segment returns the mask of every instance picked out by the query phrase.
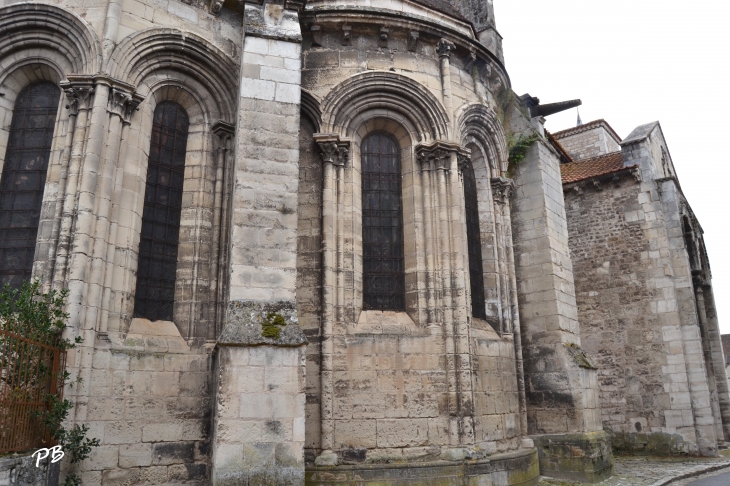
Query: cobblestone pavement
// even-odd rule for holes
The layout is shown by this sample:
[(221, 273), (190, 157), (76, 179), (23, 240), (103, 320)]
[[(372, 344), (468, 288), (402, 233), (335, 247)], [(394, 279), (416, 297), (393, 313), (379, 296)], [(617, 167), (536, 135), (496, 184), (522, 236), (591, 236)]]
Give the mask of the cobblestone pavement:
[[(729, 469), (724, 469), (716, 474), (730, 472), (730, 451), (723, 451), (723, 455), (718, 458), (690, 458), (686, 457), (678, 458), (654, 457), (620, 456), (615, 457), (615, 473), (613, 477), (598, 484), (602, 486), (663, 486), (667, 484), (674, 486), (689, 486), (691, 482), (697, 479), (697, 475), (710, 468), (727, 465)], [(543, 478), (539, 484), (541, 486), (577, 486), (581, 484), (557, 480), (547, 478)], [(679, 477), (694, 473), (694, 477), (684, 480), (670, 481), (670, 479)]]

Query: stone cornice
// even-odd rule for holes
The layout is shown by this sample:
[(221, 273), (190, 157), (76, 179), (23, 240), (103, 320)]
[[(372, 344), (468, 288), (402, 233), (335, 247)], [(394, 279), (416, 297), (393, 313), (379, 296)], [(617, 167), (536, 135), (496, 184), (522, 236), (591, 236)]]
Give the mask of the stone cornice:
[[(490, 89), (494, 90), (491, 86), (502, 88), (511, 88), (511, 82), (508, 74), (501, 60), (477, 39), (470, 27), (468, 32), (459, 30), (429, 18), (409, 13), (369, 7), (326, 5), (312, 7), (308, 5), (305, 9), (301, 11), (300, 18), (303, 24), (315, 23), (321, 26), (329, 24), (348, 25), (353, 26), (357, 24), (377, 25), (378, 29), (384, 25), (391, 25), (397, 28), (431, 35), (446, 39), (454, 44), (457, 50), (462, 49), (473, 54), (481, 69), (486, 64), (490, 65), (488, 71), (480, 74), (488, 76), (491, 80)], [(422, 34), (416, 42), (421, 42), (424, 37)], [(340, 32), (341, 27), (335, 29)]]

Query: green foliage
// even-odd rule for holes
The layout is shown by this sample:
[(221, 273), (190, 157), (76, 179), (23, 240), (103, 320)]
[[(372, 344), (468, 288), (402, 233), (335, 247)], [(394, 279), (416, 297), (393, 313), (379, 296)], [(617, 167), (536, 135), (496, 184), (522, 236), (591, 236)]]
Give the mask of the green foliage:
[[(78, 463), (89, 457), (92, 447), (96, 447), (100, 445), (100, 441), (96, 438), (90, 439), (85, 436), (88, 431), (88, 426), (84, 425), (80, 426), (76, 424), (69, 430), (63, 426), (63, 422), (67, 419), (69, 411), (74, 407), (74, 403), (67, 399), (61, 400), (57, 395), (48, 395), (49, 406), (49, 410), (42, 414), (43, 423), (51, 432), (52, 437), (58, 442), (65, 454), (69, 457), (72, 464)], [(66, 479), (65, 486), (73, 486), (81, 484), (80, 478), (74, 474), (69, 474)]]
[(286, 326), (286, 322), (283, 316), (277, 313), (272, 312), (267, 315), (266, 319), (262, 323), (262, 337), (277, 339), (280, 337), (281, 327)]
[[(79, 336), (72, 341), (61, 336), (69, 316), (64, 310), (67, 289), (42, 294), (39, 281), (23, 282), (21, 289), (13, 289), (7, 284), (0, 292), (0, 328), (12, 334), (66, 351), (83, 341)], [(36, 345), (26, 345), (23, 349), (23, 360), (11, 347), (4, 347), (5, 341), (13, 337), (0, 334), (0, 349), (11, 349), (0, 356), (0, 380), (5, 380), (7, 384), (14, 383), (13, 399), (29, 396), (40, 386), (44, 386), (52, 376), (45, 353), (47, 348)], [(100, 440), (87, 438), (88, 426), (75, 424), (71, 429), (66, 429), (63, 424), (74, 405), (72, 401), (60, 398), (63, 383), (69, 378), (68, 371), (61, 370), (62, 374), (58, 394), (47, 394), (47, 410), (35, 414), (48, 429), (53, 439), (57, 441), (73, 465), (89, 457), (92, 448), (100, 445)], [(72, 473), (66, 477), (65, 486), (81, 485), (81, 479)]]
[(525, 157), (528, 149), (539, 138), (537, 134), (527, 135), (521, 134), (517, 137), (510, 133), (507, 140), (509, 155), (508, 161), (509, 163), (508, 175), (512, 178), (514, 170)]

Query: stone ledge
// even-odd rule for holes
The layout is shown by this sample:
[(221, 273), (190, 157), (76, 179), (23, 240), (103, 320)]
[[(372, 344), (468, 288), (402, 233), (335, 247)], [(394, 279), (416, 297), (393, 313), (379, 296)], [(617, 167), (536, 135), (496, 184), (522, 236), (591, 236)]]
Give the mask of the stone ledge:
[(538, 452), (534, 448), (502, 454), (493, 455), (486, 459), (454, 462), (446, 461), (437, 461), (391, 464), (371, 464), (336, 466), (306, 466), (305, 481), (306, 486), (345, 484), (357, 484), (361, 486), (422, 486), (432, 486), (448, 484), (462, 486), (469, 486), (481, 484), (489, 484), (495, 486), (533, 486), (539, 481)]

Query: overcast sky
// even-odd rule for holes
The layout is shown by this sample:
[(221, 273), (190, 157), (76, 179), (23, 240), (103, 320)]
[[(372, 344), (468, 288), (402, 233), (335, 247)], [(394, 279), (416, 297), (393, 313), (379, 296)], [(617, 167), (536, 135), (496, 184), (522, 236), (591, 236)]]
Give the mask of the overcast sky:
[[(680, 2), (672, 0), (494, 0), (497, 27), (504, 40), (505, 63), (515, 91), (520, 95), (528, 92), (545, 103), (580, 98), (583, 102), (580, 112), (583, 122), (604, 118), (623, 139), (638, 125), (659, 120), (684, 193), (703, 227), (713, 275), (713, 283), (722, 333), (730, 333), (730, 228), (730, 136), (728, 132), (730, 43), (730, 2), (726, 0), (697, 0)], [(553, 132), (575, 126), (577, 112), (573, 110), (548, 117), (546, 128)]]

